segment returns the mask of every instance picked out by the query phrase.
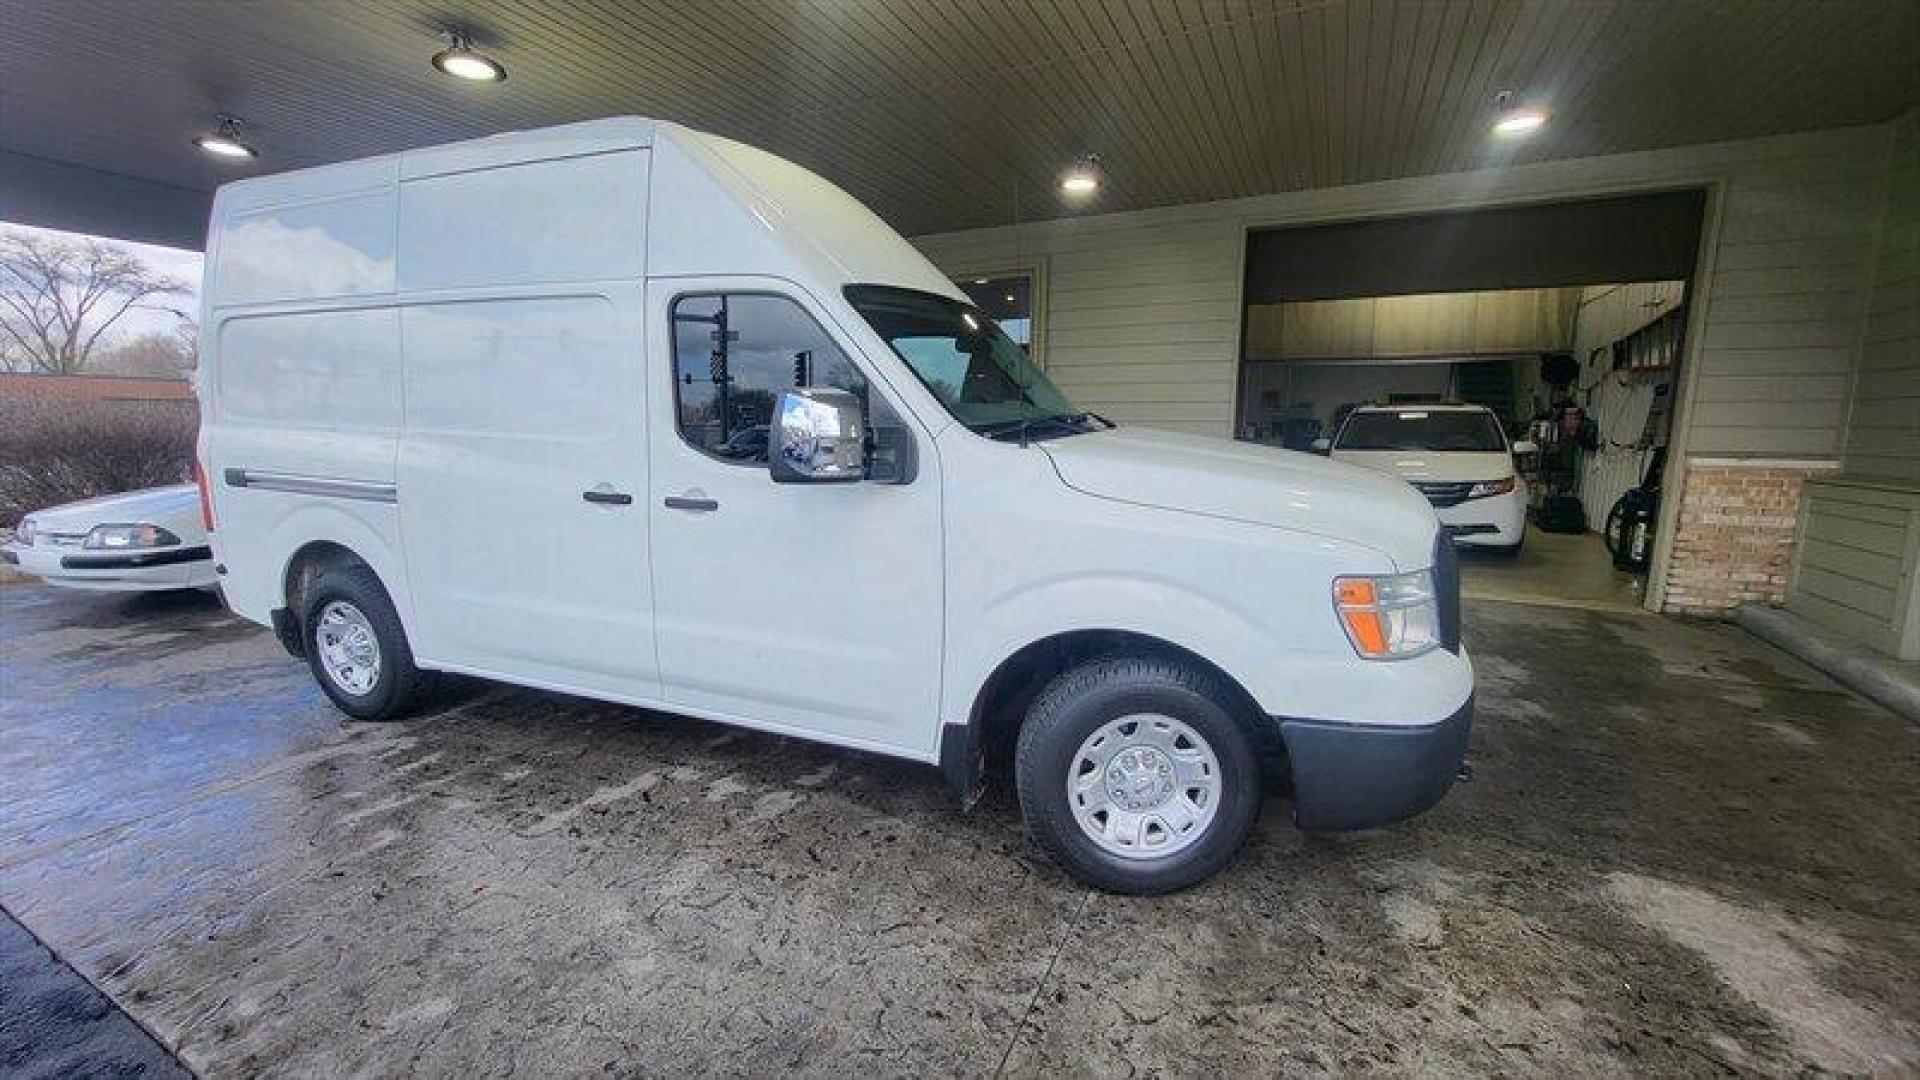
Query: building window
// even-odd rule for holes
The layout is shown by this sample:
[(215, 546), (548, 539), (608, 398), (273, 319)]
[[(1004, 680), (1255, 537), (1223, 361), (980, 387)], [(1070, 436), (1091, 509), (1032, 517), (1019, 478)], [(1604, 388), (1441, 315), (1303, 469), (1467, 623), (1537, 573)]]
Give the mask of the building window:
[(868, 385), (859, 370), (807, 312), (790, 298), (768, 294), (731, 293), (681, 296), (674, 301), (672, 313), (675, 388), (680, 432), (691, 445), (718, 459), (739, 464), (764, 465), (767, 460), (768, 434), (775, 397), (780, 390), (796, 387), (824, 387), (848, 390), (866, 399)]
[(1028, 270), (991, 275), (978, 274), (959, 278), (956, 282), (972, 303), (997, 322), (1007, 336), (1034, 356), (1036, 286), (1036, 275)]

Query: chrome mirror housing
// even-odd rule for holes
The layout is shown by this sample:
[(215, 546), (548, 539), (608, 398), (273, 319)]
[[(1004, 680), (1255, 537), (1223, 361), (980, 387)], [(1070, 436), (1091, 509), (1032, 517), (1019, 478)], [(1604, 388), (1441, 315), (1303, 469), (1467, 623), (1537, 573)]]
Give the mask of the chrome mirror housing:
[(815, 483), (860, 481), (866, 475), (864, 410), (858, 397), (848, 391), (825, 388), (795, 388), (780, 391), (776, 398), (768, 457), (771, 477), (777, 483)]

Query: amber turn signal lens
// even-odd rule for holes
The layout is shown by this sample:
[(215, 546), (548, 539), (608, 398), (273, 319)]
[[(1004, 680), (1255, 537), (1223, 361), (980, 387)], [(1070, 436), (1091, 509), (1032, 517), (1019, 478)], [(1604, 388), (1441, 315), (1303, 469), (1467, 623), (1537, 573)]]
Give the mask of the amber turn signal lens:
[(1359, 578), (1343, 578), (1336, 581), (1336, 603), (1342, 606), (1371, 606), (1377, 602), (1377, 595), (1375, 585), (1371, 580)]
[(1341, 617), (1357, 649), (1365, 656), (1372, 657), (1384, 656), (1388, 651), (1386, 631), (1380, 613), (1375, 611), (1341, 611)]
[(1340, 616), (1350, 637), (1363, 655), (1376, 656), (1384, 654), (1387, 649), (1387, 636), (1379, 612), (1370, 609), (1377, 603), (1378, 595), (1376, 585), (1372, 580), (1363, 578), (1340, 578), (1335, 582), (1335, 597)]

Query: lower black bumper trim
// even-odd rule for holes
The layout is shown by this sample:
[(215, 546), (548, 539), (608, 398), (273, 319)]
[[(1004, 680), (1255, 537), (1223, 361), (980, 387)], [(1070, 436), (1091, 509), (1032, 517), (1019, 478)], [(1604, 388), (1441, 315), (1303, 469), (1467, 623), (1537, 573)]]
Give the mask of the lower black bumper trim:
[(1438, 723), (1413, 728), (1287, 718), (1278, 720), (1293, 778), (1295, 822), (1302, 830), (1332, 832), (1371, 828), (1403, 820), (1433, 806), (1446, 794), (1461, 771), (1469, 740), (1474, 701), (1471, 696), (1457, 711)]
[(122, 554), (92, 555), (72, 555), (61, 557), (61, 568), (69, 570), (118, 570), (148, 568), (212, 559), (210, 546), (200, 546)]

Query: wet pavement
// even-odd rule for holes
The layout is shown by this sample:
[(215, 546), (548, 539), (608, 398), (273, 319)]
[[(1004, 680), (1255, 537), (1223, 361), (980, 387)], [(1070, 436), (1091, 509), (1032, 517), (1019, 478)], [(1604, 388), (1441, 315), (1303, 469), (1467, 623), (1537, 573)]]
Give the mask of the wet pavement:
[(435, 714), (390, 726), (346, 723), (272, 639), (201, 596), (119, 598), (0, 588), (0, 904), (203, 1075), (714, 1073), (904, 1074), (1733, 1073), (1920, 1071), (1920, 732), (1729, 626), (1470, 601), (1466, 631), (1481, 677), (1475, 780), (1420, 820), (1340, 839), (1301, 836), (1271, 800), (1242, 862), (1214, 882), (1169, 899), (1121, 899), (1080, 890), (1027, 847), (1005, 784), (968, 815), (951, 812), (931, 769), (547, 693), (466, 683)]
[(0, 1074), (15, 1080), (67, 1080), (102, 1077), (174, 1080), (191, 1076), (160, 1044), (14, 920), (0, 913)]

